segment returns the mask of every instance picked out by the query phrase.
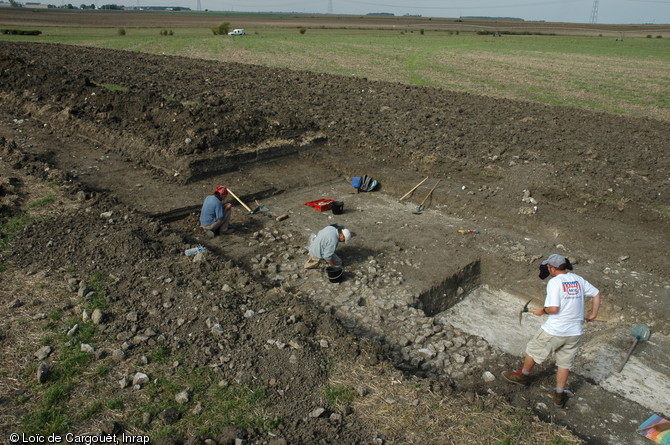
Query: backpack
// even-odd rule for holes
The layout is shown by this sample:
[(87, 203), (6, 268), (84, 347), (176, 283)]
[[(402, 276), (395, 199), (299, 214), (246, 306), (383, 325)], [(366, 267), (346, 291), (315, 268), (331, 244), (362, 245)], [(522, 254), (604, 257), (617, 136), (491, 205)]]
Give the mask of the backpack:
[(364, 175), (362, 178), (360, 188), (359, 186), (359, 191), (366, 192), (372, 191), (377, 187), (378, 183), (378, 182), (368, 175)]

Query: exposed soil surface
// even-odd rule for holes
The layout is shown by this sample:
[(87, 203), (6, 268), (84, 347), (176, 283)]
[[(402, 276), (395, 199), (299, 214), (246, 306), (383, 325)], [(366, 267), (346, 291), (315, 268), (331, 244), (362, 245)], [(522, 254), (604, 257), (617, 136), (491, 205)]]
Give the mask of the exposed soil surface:
[[(231, 433), (255, 441), (287, 439), (288, 443), (368, 443), (380, 438), (389, 442), (479, 443), (464, 430), (424, 428), (419, 422), (402, 431), (362, 415), (364, 407), (329, 409), (320, 389), (328, 384), (330, 361), (349, 364), (352, 369), (374, 369), (373, 382), (399, 377), (417, 388), (419, 404), (433, 396), (459, 401), (504, 399), (568, 428), (590, 443), (633, 443), (632, 430), (650, 414), (648, 406), (603, 387), (594, 372), (571, 376), (573, 395), (566, 410), (546, 409), (554, 372), (549, 364), (538, 374), (540, 382), (523, 391), (481, 377), (486, 370), (494, 375), (518, 365), (518, 359), (442, 321), (434, 321), (423, 296), (471, 267), (476, 284), (534, 297), (541, 304), (544, 283), (536, 278), (539, 259), (553, 252), (564, 253), (605, 296), (601, 316), (609, 321), (589, 331), (590, 338), (613, 346), (612, 354), (623, 357), (631, 341), (626, 335), (635, 323), (647, 323), (657, 341), (638, 346), (651, 362), (668, 337), (670, 274), (666, 265), (670, 231), (670, 125), (666, 122), (622, 117), (337, 76), (85, 48), (4, 42), (0, 44), (0, 134), (2, 141), (3, 213), (41, 197), (28, 195), (30, 181), (58, 182), (66, 191), (45, 223), (34, 222), (16, 238), (12, 251), (3, 255), (3, 311), (30, 319), (52, 307), (80, 316), (85, 306), (74, 302), (78, 284), (98, 272), (108, 277), (108, 301), (99, 349), (149, 357), (158, 343), (185, 357), (179, 364), (146, 369), (180, 378), (201, 368), (214, 369), (225, 382), (268, 384), (275, 415), (287, 419), (274, 437), (257, 427)], [(464, 367), (443, 371), (407, 352), (417, 337), (405, 344), (394, 336), (400, 311), (415, 314), (416, 337), (425, 329), (472, 346)], [(320, 271), (302, 271), (306, 236), (333, 222), (346, 224), (356, 235), (342, 251), (348, 277), (343, 284), (330, 284)], [(226, 184), (252, 209), (256, 199), (271, 211), (251, 214), (235, 206), (235, 234), (209, 240), (198, 230), (197, 215), (202, 199), (218, 184)], [(3, 352), (19, 344), (29, 352), (18, 360), (7, 395), (26, 390), (21, 382), (40, 340), (23, 338), (15, 328), (3, 323)], [(346, 212), (340, 216), (317, 212), (302, 203), (325, 197), (344, 200)], [(352, 193), (350, 177), (370, 174), (382, 184), (374, 193)], [(113, 378), (130, 377), (144, 367), (122, 360)], [(209, 250), (194, 263), (182, 251), (200, 243)], [(437, 181), (441, 180), (422, 215), (412, 213)], [(428, 180), (404, 203), (397, 199), (427, 176)], [(2, 404), (16, 416), (22, 408), (6, 397)], [(120, 420), (128, 431), (147, 431), (148, 427)], [(47, 296), (39, 283), (60, 282)], [(309, 417), (321, 405), (330, 410), (321, 417)], [(518, 324), (514, 307), (509, 324)], [(7, 433), (16, 425), (4, 419)]]

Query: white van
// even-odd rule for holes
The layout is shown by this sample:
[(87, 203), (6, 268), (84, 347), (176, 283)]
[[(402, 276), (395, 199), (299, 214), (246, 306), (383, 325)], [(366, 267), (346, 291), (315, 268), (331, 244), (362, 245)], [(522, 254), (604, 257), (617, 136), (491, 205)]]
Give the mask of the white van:
[(234, 29), (234, 30), (228, 33), (228, 35), (233, 35), (231, 36), (240, 35), (245, 35), (245, 30), (243, 29)]

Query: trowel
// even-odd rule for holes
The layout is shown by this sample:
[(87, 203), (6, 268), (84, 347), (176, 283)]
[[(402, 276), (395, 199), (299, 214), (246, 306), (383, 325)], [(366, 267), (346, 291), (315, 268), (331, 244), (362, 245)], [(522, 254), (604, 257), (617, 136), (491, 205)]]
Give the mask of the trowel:
[(522, 315), (527, 312), (529, 312), (529, 305), (532, 300), (533, 299), (531, 299), (527, 301), (527, 302), (519, 313), (519, 324), (521, 327), (522, 319)]

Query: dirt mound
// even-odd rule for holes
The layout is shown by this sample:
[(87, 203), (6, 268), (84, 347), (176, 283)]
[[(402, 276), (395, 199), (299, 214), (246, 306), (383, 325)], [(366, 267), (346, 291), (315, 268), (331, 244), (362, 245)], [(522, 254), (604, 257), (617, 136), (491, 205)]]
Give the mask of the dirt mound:
[[(489, 181), (524, 170), (528, 186), (536, 193), (565, 207), (578, 207), (584, 200), (597, 203), (600, 211), (633, 208), (623, 216), (658, 219), (657, 207), (668, 208), (667, 186), (668, 156), (659, 149), (665, 145), (668, 129), (666, 122), (618, 117), (566, 108), (554, 108), (538, 105), (358, 79), (245, 65), (153, 56), (79, 47), (74, 56), (70, 48), (57, 45), (25, 45), (3, 42), (0, 46), (0, 68), (3, 73), (2, 93), (7, 103), (29, 101), (33, 114), (80, 131), (103, 144), (120, 146), (129, 158), (180, 173), (180, 179), (189, 180), (189, 164), (196, 158), (238, 154), (250, 146), (257, 147), (277, 139), (300, 141), (318, 132), (348, 157), (363, 156), (376, 163), (436, 173), (445, 172), (474, 181)], [(639, 216), (638, 205), (645, 211)]]

